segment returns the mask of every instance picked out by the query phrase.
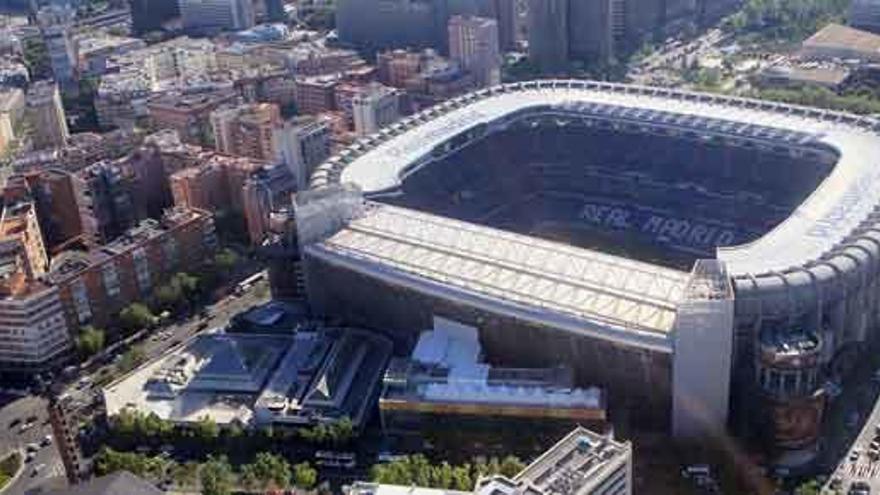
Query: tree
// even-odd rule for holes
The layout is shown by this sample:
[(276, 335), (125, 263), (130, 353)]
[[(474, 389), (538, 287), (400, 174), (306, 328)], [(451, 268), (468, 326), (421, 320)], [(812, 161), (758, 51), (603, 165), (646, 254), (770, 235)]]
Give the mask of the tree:
[(180, 283), (176, 283), (173, 279), (170, 282), (159, 287), (155, 292), (156, 300), (161, 308), (167, 310), (175, 310), (183, 301), (184, 295)]
[(213, 419), (206, 415), (201, 417), (195, 425), (194, 429), (196, 437), (197, 438), (203, 441), (212, 441), (217, 439), (219, 435), (219, 428)]
[(806, 482), (797, 487), (795, 491), (795, 495), (819, 495), (821, 491), (821, 486), (818, 481), (814, 479)]
[(190, 460), (189, 462), (174, 465), (171, 472), (171, 478), (178, 487), (185, 488), (190, 488), (195, 486), (199, 479), (199, 464)]
[(136, 368), (143, 363), (146, 357), (143, 351), (140, 347), (133, 347), (125, 352), (117, 365), (117, 369), (124, 373), (126, 373)]
[(227, 273), (233, 269), (238, 262), (239, 258), (238, 254), (234, 251), (228, 248), (225, 248), (217, 253), (214, 258), (214, 262), (218, 270), (222, 273)]
[(310, 489), (315, 486), (317, 479), (317, 471), (307, 462), (303, 462), (293, 466), (293, 484), (298, 488), (306, 490)]
[(518, 458), (509, 454), (501, 461), (499, 473), (507, 477), (512, 478), (526, 467), (524, 463)]
[(95, 460), (96, 473), (100, 475), (108, 474), (121, 470), (129, 471), (137, 476), (154, 480), (158, 480), (164, 477), (166, 471), (169, 466), (169, 461), (158, 457), (149, 456), (131, 452), (118, 452), (104, 446), (99, 452)]
[(86, 326), (81, 331), (77, 339), (77, 349), (81, 356), (85, 358), (96, 354), (105, 348), (105, 332), (92, 326)]
[(253, 463), (242, 466), (242, 473), (243, 481), (249, 486), (256, 486), (263, 490), (276, 489), (285, 489), (290, 485), (291, 477), (291, 471), (290, 466), (284, 458), (270, 453), (263, 452), (258, 453)]
[(211, 456), (202, 466), (200, 470), (200, 478), (203, 495), (228, 495), (232, 494), (233, 473), (227, 458), (224, 456)]
[(151, 325), (156, 321), (156, 317), (145, 304), (136, 302), (125, 307), (119, 314), (120, 325), (128, 332), (132, 332), (146, 328)]
[(200, 288), (200, 281), (198, 277), (184, 272), (178, 272), (174, 277), (173, 282), (179, 285), (183, 294), (187, 297), (191, 299), (198, 295)]

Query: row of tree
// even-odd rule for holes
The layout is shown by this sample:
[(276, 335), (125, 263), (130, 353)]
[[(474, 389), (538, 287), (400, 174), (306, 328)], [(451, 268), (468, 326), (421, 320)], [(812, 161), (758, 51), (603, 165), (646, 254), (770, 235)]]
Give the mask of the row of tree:
[(876, 94), (869, 91), (849, 92), (838, 94), (826, 88), (811, 86), (807, 86), (800, 88), (788, 88), (760, 90), (753, 95), (759, 98), (766, 99), (788, 103), (849, 112), (859, 114), (867, 114), (880, 113), (880, 97)]
[(309, 490), (317, 484), (317, 471), (307, 462), (291, 465), (283, 456), (262, 452), (257, 454), (251, 463), (240, 465), (236, 470), (225, 456), (209, 456), (205, 462), (190, 461), (181, 463), (159, 456), (152, 456), (131, 452), (122, 452), (104, 447), (97, 455), (95, 461), (96, 474), (102, 475), (121, 470), (125, 470), (155, 483), (173, 483), (181, 489), (200, 489), (203, 495), (229, 495), (235, 490), (245, 490), (253, 492), (264, 492), (268, 490), (281, 490), (293, 487)]
[(136, 446), (150, 446), (157, 447), (166, 443), (178, 444), (185, 441), (201, 446), (203, 450), (207, 451), (221, 443), (236, 445), (240, 448), (252, 444), (266, 446), (268, 442), (284, 444), (294, 440), (301, 440), (313, 445), (331, 445), (336, 446), (346, 444), (354, 438), (355, 432), (353, 423), (346, 416), (330, 424), (319, 424), (310, 428), (301, 428), (295, 429), (266, 427), (258, 430), (245, 430), (236, 425), (220, 428), (211, 418), (204, 416), (192, 425), (185, 427), (177, 427), (171, 422), (161, 419), (154, 413), (145, 414), (136, 410), (126, 409), (111, 418), (109, 422), (110, 429), (108, 441), (123, 449)]
[(484, 476), (500, 474), (511, 478), (524, 469), (525, 465), (517, 458), (513, 456), (508, 456), (500, 460), (494, 457), (488, 460), (482, 459), (476, 459), (471, 463), (466, 463), (459, 465), (452, 465), (447, 462), (435, 463), (430, 462), (425, 456), (418, 454), (385, 464), (376, 464), (371, 470), (371, 480), (378, 483), (392, 484), (408, 486), (414, 485), (442, 489), (450, 489), (464, 491), (473, 490), (477, 481)]

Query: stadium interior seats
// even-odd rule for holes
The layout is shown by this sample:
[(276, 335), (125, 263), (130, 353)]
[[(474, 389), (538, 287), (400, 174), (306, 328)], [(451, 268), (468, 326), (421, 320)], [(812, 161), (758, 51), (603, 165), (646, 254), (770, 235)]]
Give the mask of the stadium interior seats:
[(383, 195), (381, 201), (506, 230), (530, 234), (682, 268), (689, 267), (696, 258), (714, 257), (716, 246), (746, 243), (760, 236), (784, 220), (830, 172), (833, 165), (803, 157), (794, 157), (784, 150), (774, 151), (747, 144), (734, 146), (714, 140), (619, 130), (587, 124), (541, 125), (522, 123), (492, 134), (424, 166), (407, 172), (397, 194)]

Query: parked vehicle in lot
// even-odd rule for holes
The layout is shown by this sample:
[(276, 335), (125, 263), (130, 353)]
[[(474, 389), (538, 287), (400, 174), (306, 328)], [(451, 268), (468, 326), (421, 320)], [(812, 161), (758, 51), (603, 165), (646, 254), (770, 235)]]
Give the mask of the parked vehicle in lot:
[(850, 487), (848, 493), (850, 495), (871, 495), (871, 487), (867, 482), (863, 481), (855, 481)]

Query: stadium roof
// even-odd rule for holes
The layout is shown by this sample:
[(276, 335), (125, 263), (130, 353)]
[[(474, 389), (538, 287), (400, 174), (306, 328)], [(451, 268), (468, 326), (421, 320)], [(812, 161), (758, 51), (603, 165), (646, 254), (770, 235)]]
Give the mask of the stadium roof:
[(441, 292), (453, 297), (464, 297), (476, 305), (482, 304), (515, 317), (542, 323), (554, 318), (558, 326), (576, 333), (598, 333), (603, 338), (669, 351), (668, 333), (674, 325), (675, 311), (688, 278), (686, 273), (632, 260), (397, 207), (370, 203), (366, 213), (326, 240), (306, 247), (310, 254), (378, 277), (391, 278), (395, 284), (416, 284), (424, 290)]
[[(661, 89), (585, 81), (565, 81), (545, 80), (494, 87), (451, 100), (403, 120), (359, 141), (325, 163), (313, 176), (313, 185), (317, 187), (333, 182), (354, 183), (367, 192), (380, 191), (396, 186), (406, 169), (426, 159), (435, 147), (481, 124), (490, 125), (517, 111), (540, 107), (597, 112), (632, 121), (655, 122), (705, 133), (751, 139), (768, 146), (807, 147), (818, 148), (826, 145), (839, 152), (839, 159), (833, 171), (808, 198), (784, 221), (764, 236), (748, 244), (718, 249), (718, 258), (726, 262), (731, 275), (761, 274), (785, 270), (818, 259), (844, 241), (875, 207), (880, 197), (880, 167), (870, 158), (880, 156), (880, 137), (875, 132), (880, 126), (876, 120), (842, 113), (761, 101)], [(379, 239), (349, 228), (339, 237), (352, 245), (374, 241), (413, 248), (405, 241), (406, 237)], [(637, 319), (622, 319), (627, 325), (637, 323), (658, 331), (667, 328), (663, 316), (653, 320), (639, 311)], [(455, 271), (463, 268), (445, 268), (437, 272), (432, 263), (425, 266), (409, 266), (408, 271), (431, 273), (434, 278), (456, 277)], [(424, 259), (453, 255), (425, 247), (423, 252), (407, 257), (406, 263), (419, 263), (418, 256)], [(483, 243), (505, 238), (506, 234), (477, 228)], [(377, 221), (386, 222), (416, 218), (398, 212), (377, 215)], [(482, 290), (508, 293), (508, 286), (499, 282), (480, 284)], [(486, 267), (495, 265), (496, 249), (485, 249)], [(586, 257), (600, 256), (583, 250), (571, 249), (570, 255)], [(453, 283), (473, 288), (476, 283), (461, 279)], [(457, 228), (464, 232), (473, 228), (459, 221)], [(416, 223), (435, 226), (444, 223), (437, 220)], [(563, 303), (572, 312), (579, 314), (586, 308), (574, 309)], [(385, 226), (386, 231), (406, 230)]]

